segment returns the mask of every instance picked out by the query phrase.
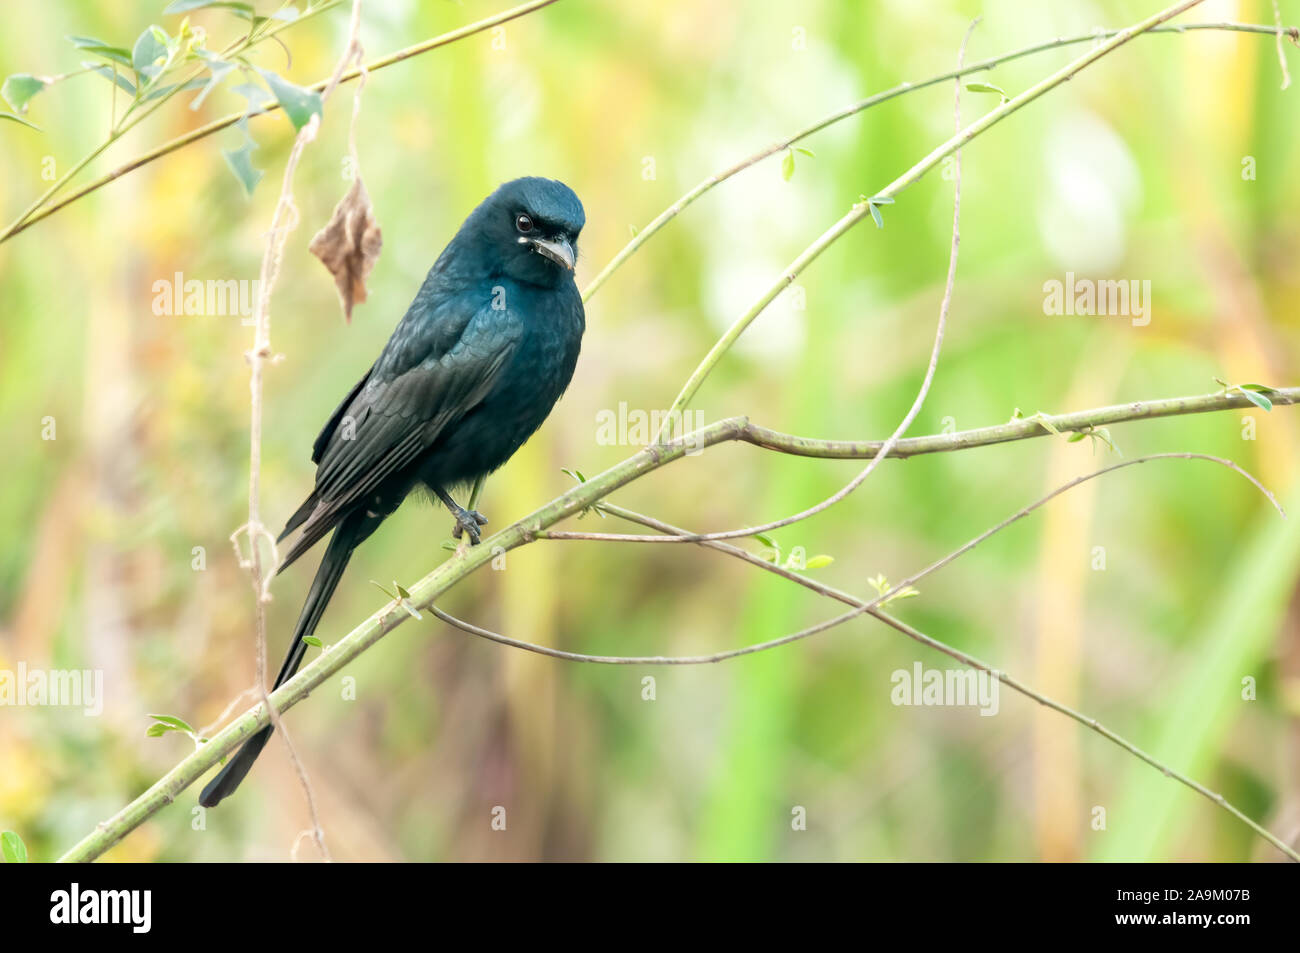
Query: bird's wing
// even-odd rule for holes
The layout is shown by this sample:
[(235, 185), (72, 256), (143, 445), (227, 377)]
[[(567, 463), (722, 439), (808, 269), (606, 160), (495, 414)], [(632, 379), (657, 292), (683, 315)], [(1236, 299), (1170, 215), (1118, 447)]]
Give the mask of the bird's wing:
[(326, 448), (337, 429), (346, 416), (351, 404), (357, 396), (365, 387), (374, 371), (373, 366), (357, 383), (336, 408), (314, 442), (311, 457), (313, 463), (319, 463)]
[[(320, 450), (315, 486), (300, 536), (285, 557), (285, 565), (322, 538), (345, 513), (434, 444), (444, 429), (476, 406), (490, 392), (517, 345), (522, 329), (499, 312), (483, 308), (472, 316), (454, 342), (449, 342), (445, 323), (437, 331), (442, 340), (417, 340), (421, 333), (417, 327), (403, 338), (398, 333), (345, 410), (354, 423), (350, 428), (336, 427)], [(426, 353), (418, 363), (402, 356)]]

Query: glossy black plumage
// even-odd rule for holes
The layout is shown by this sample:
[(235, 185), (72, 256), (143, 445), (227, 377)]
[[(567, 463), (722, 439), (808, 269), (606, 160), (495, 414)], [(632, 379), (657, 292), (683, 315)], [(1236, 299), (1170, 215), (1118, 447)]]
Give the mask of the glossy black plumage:
[[(333, 413), (315, 442), (312, 458), (317, 465), (315, 488), (287, 523), (281, 539), (297, 529), (300, 534), (287, 551), (281, 571), (329, 533), (334, 532), (301, 613), (275, 688), (294, 675), (307, 646), (301, 640), (314, 630), (353, 550), (386, 519), (412, 490), (423, 485), (456, 509), (458, 525), (477, 543), (479, 522), (452, 502), (448, 492), (502, 466), (545, 419), (572, 377), (586, 320), (572, 270), (577, 238), (586, 220), (577, 196), (559, 181), (526, 177), (502, 185), (473, 211), (435, 263), (378, 359)], [(235, 790), (271, 735), (269, 726), (251, 737), (201, 794), (200, 804), (211, 807)]]

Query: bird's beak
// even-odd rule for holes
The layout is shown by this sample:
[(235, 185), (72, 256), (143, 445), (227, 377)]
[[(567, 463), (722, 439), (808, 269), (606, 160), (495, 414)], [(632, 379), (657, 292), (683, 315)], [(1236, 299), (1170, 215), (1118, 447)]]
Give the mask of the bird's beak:
[(533, 245), (539, 253), (570, 271), (574, 271), (576, 260), (576, 254), (571, 243), (566, 238), (558, 238), (553, 240), (533, 239)]

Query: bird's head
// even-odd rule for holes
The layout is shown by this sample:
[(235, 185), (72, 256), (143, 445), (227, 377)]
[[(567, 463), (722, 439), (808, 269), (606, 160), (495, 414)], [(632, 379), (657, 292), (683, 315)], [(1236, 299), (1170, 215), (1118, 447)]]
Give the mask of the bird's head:
[(577, 257), (577, 239), (585, 223), (583, 206), (574, 192), (561, 182), (538, 177), (526, 177), (504, 183), (482, 203), (470, 219), (479, 235), (488, 245), (487, 251), (501, 272), (517, 280), (552, 288), (564, 280), (571, 280)]

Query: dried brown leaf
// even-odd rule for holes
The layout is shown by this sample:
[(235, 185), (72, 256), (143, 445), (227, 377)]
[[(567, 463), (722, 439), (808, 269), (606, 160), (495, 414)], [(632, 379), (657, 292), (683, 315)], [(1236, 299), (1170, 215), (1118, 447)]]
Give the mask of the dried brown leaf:
[(335, 208), (332, 218), (312, 239), (308, 249), (321, 260), (334, 277), (339, 296), (346, 318), (350, 324), (353, 304), (365, 302), (367, 296), (365, 280), (378, 258), (382, 245), (382, 234), (362, 179), (358, 176), (347, 193)]

